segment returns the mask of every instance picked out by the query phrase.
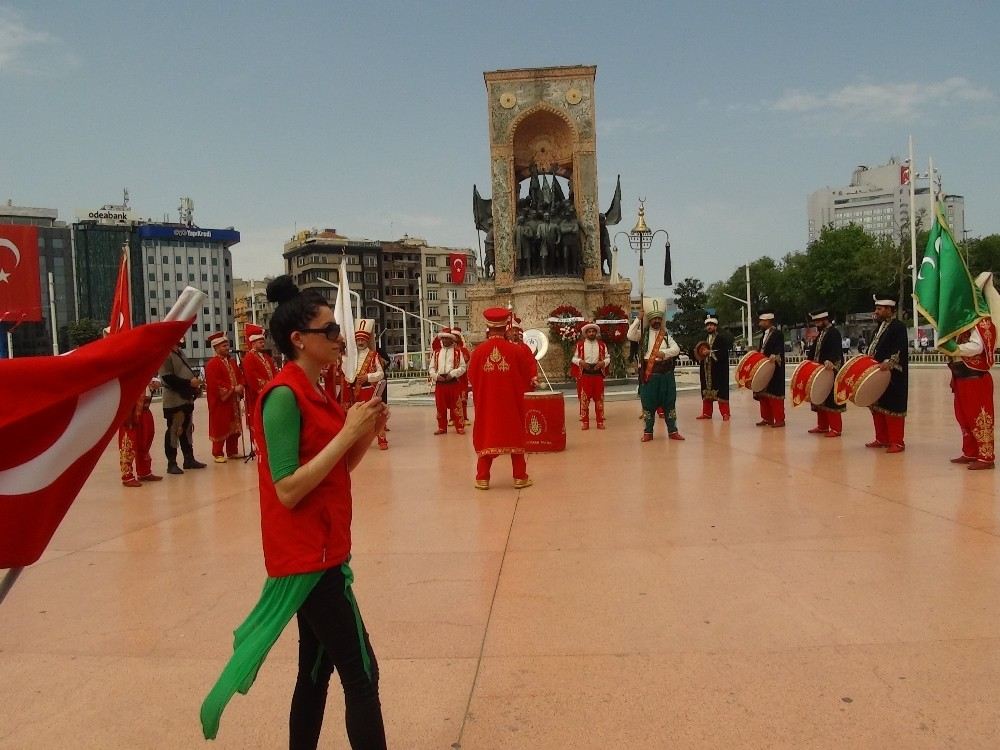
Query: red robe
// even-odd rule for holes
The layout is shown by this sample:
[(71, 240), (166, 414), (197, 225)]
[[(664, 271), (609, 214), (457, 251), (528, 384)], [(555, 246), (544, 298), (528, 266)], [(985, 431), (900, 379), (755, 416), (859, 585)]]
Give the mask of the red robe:
[(232, 392), (236, 385), (246, 385), (243, 373), (232, 356), (226, 357), (214, 356), (205, 366), (206, 393), (209, 413), (209, 438), (214, 442), (221, 442), (232, 436), (242, 434), (239, 396)]
[(252, 422), (252, 415), (259, 394), (264, 387), (277, 373), (277, 369), (271, 356), (264, 352), (250, 351), (243, 357), (242, 364), (246, 388), (246, 407), (248, 423)]
[[(538, 365), (532, 350), (524, 341), (517, 341), (516, 343), (523, 351), (523, 353), (527, 355), (526, 362), (529, 369), (529, 381), (533, 381), (537, 381), (538, 373)], [(529, 387), (525, 390), (530, 391), (534, 388), (529, 382)]]
[(531, 364), (535, 362), (528, 348), (508, 341), (501, 336), (490, 336), (472, 351), (468, 371), (476, 407), (476, 419), (473, 426), (473, 445), (478, 455), (523, 454), (525, 450), (524, 405), (524, 393), (531, 388)]

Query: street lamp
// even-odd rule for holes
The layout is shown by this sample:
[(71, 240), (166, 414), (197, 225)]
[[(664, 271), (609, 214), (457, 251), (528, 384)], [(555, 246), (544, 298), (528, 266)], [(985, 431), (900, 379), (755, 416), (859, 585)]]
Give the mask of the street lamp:
[[(666, 239), (665, 248), (667, 255), (667, 263), (669, 264), (670, 241), (668, 232), (663, 229), (651, 230), (646, 223), (644, 207), (645, 199), (640, 199), (637, 220), (630, 233), (618, 232), (615, 236), (616, 242), (619, 235), (625, 235), (631, 248), (639, 254), (639, 265), (638, 276), (640, 296), (640, 305), (644, 295), (645, 276), (644, 261), (644, 253), (651, 248), (653, 239), (658, 233), (663, 233)], [(665, 275), (664, 285), (671, 285), (671, 280)], [(617, 255), (617, 244), (614, 251)]]

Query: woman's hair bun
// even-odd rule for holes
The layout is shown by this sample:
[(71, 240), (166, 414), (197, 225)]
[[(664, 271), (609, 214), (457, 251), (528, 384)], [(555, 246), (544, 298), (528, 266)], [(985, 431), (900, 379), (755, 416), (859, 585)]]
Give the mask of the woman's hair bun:
[(293, 281), (292, 276), (285, 274), (277, 277), (268, 283), (266, 290), (266, 296), (268, 301), (278, 304), (280, 304), (295, 298), (300, 293), (298, 288)]

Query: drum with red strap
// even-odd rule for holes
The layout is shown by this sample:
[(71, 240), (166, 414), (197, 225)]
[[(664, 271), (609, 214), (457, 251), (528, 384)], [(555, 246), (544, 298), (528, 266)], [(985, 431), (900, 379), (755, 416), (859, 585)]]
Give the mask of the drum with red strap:
[(774, 374), (775, 364), (768, 356), (756, 351), (750, 351), (740, 359), (736, 369), (736, 382), (741, 387), (748, 388), (754, 392), (759, 392), (764, 390), (770, 382)]
[(860, 407), (867, 407), (878, 401), (888, 387), (891, 375), (889, 371), (880, 369), (878, 361), (865, 354), (858, 354), (848, 360), (836, 375), (834, 386), (835, 401), (842, 405), (849, 401)]
[(804, 360), (796, 367), (791, 379), (791, 394), (793, 406), (797, 406), (807, 401), (813, 404), (822, 404), (828, 397), (834, 386), (835, 372), (828, 369), (821, 363), (810, 360)]

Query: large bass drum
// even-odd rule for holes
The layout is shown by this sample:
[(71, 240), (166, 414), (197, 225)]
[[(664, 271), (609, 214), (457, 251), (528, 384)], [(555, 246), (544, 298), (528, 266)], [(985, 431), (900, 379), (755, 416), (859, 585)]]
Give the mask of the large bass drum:
[(747, 388), (756, 393), (764, 390), (770, 382), (775, 372), (775, 364), (768, 356), (756, 351), (750, 351), (740, 359), (736, 369), (736, 382), (741, 387)]
[(804, 360), (794, 370), (791, 380), (791, 394), (793, 406), (797, 406), (807, 401), (813, 404), (822, 404), (830, 394), (834, 386), (835, 372), (828, 369), (821, 363), (810, 360)]
[(869, 407), (880, 398), (888, 387), (891, 376), (890, 370), (880, 370), (878, 361), (865, 354), (858, 354), (848, 360), (836, 375), (834, 387), (835, 399), (838, 404), (843, 405), (849, 401), (860, 407)]

